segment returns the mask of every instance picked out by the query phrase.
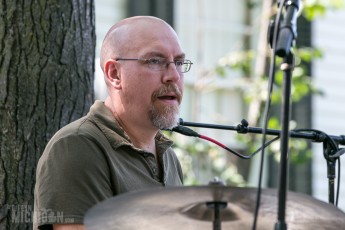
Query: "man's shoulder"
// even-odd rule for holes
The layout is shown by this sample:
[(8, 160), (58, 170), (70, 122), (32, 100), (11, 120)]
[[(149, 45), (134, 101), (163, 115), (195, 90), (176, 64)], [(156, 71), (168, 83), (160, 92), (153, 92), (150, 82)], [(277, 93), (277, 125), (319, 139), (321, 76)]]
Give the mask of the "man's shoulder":
[(53, 149), (59, 149), (66, 146), (80, 145), (84, 143), (91, 144), (97, 146), (103, 146), (108, 142), (101, 130), (86, 116), (81, 118), (70, 123), (58, 130), (48, 142), (44, 152), (49, 152)]
[(41, 157), (42, 161), (52, 158), (55, 159), (57, 155), (59, 159), (67, 158), (66, 159), (74, 158), (76, 159), (80, 157), (89, 156), (93, 155), (97, 152), (99, 152), (107, 146), (108, 146), (107, 141), (102, 132), (98, 129), (96, 125), (91, 122), (87, 117), (83, 117), (79, 119), (70, 123), (63, 127), (58, 131), (55, 134), (49, 141), (46, 146), (43, 152)]
[(81, 136), (90, 137), (101, 134), (101, 132), (97, 126), (92, 121), (88, 116), (84, 116), (84, 117), (78, 119), (66, 125), (56, 132), (52, 139), (58, 139), (65, 138), (71, 136)]

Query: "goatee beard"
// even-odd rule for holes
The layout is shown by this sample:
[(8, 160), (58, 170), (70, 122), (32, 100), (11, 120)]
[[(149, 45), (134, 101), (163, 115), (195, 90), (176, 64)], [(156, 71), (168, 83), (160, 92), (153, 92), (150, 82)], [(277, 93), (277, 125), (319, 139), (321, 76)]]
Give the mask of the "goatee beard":
[(169, 107), (168, 106), (160, 110), (159, 110), (154, 107), (152, 109), (150, 114), (151, 120), (154, 126), (160, 129), (170, 129), (178, 125), (179, 119), (179, 109), (177, 106), (173, 106)]
[(154, 105), (154, 101), (159, 97), (165, 94), (173, 92), (177, 97), (178, 104), (180, 104), (182, 96), (182, 94), (178, 88), (175, 84), (168, 84), (170, 85), (165, 85), (161, 88), (153, 93), (152, 99), (153, 105), (149, 113), (150, 119), (154, 126), (160, 129), (170, 129), (178, 125), (179, 121), (179, 105), (174, 104), (170, 106), (158, 107)]

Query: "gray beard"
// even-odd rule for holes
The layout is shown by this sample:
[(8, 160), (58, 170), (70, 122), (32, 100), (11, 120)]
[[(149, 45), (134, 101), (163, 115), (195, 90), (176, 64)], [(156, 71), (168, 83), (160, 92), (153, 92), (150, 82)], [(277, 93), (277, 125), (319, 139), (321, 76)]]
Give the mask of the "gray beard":
[(177, 106), (170, 107), (166, 107), (161, 110), (158, 109), (153, 106), (151, 110), (150, 111), (150, 119), (154, 126), (160, 129), (170, 129), (178, 125), (179, 121), (179, 107)]

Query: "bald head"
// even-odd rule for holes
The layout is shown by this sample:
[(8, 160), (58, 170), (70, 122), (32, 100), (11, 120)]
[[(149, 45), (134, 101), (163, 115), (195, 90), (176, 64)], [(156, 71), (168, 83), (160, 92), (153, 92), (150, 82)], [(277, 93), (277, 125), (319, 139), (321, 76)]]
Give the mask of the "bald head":
[(121, 20), (110, 28), (104, 39), (101, 50), (100, 59), (100, 64), (103, 71), (106, 60), (113, 58), (128, 56), (132, 51), (132, 53), (144, 46), (143, 41), (151, 41), (155, 39), (155, 34), (165, 35), (169, 37), (174, 37), (179, 44), (178, 38), (175, 32), (171, 26), (163, 20), (156, 17), (150, 16), (136, 16)]

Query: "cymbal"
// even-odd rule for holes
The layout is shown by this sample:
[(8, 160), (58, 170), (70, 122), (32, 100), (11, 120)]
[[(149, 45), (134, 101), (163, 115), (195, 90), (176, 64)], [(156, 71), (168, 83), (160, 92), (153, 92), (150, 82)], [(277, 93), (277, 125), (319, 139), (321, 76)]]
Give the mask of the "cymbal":
[[(224, 186), (213, 186), (190, 186), (153, 189), (127, 193), (110, 198), (92, 207), (85, 215), (84, 222), (86, 229), (91, 230), (95, 229), (148, 230), (174, 230), (178, 229), (191, 230), (207, 230), (215, 229), (215, 225), (224, 229), (233, 229), (235, 230), (252, 229), (253, 217), (256, 201), (257, 188), (243, 188)], [(293, 192), (288, 192), (287, 195), (285, 220), (289, 230), (318, 229), (325, 229), (334, 230), (345, 229), (345, 213), (332, 205), (315, 199), (309, 196)], [(260, 230), (274, 229), (274, 226), (277, 221), (277, 189), (262, 189), (260, 208), (257, 223), (257, 229)]]

